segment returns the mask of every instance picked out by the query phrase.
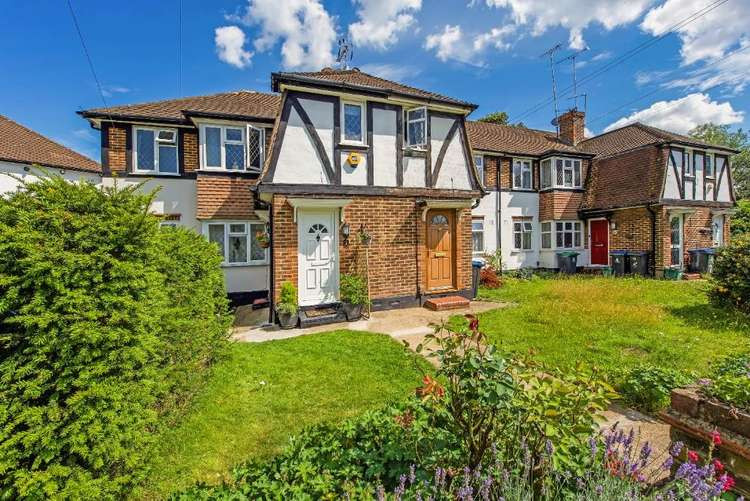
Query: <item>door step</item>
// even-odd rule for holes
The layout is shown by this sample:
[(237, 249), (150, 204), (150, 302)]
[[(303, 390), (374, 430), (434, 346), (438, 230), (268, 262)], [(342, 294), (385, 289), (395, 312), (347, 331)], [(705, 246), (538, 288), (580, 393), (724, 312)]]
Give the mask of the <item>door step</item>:
[(301, 310), (299, 315), (301, 328), (323, 325), (334, 323), (343, 322), (347, 320), (345, 315), (338, 305), (315, 308), (312, 308)]
[(698, 280), (702, 279), (702, 277), (700, 273), (683, 273), (683, 279), (686, 280)]
[(424, 307), (434, 311), (439, 311), (465, 308), (470, 305), (470, 301), (464, 297), (460, 296), (445, 296), (447, 297), (436, 298), (425, 301)]

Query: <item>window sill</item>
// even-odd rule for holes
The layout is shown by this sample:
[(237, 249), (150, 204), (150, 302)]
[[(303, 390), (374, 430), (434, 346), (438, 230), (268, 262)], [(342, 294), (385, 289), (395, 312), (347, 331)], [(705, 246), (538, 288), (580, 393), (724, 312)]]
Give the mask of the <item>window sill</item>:
[(511, 254), (525, 254), (534, 252), (534, 249), (512, 249), (511, 252)]
[(541, 188), (539, 192), (560, 191), (582, 191), (585, 189), (581, 186), (582, 187), (571, 187), (558, 186), (554, 186), (550, 187)]
[(180, 177), (180, 172), (174, 173), (167, 173), (165, 172), (151, 171), (134, 170), (129, 174), (147, 177), (150, 176), (165, 176)]
[(523, 192), (536, 192), (536, 190), (532, 188), (518, 188), (514, 187), (510, 190), (514, 191)]
[(368, 145), (362, 142), (353, 142), (341, 140), (338, 145), (339, 149), (360, 149), (365, 150), (370, 149)]
[(203, 174), (214, 174), (231, 175), (252, 176), (256, 176), (260, 175), (261, 171), (259, 170), (232, 170), (216, 168), (201, 168), (195, 171), (195, 172)]
[(268, 266), (268, 262), (264, 261), (265, 262), (259, 262), (237, 263), (222, 263), (221, 266), (223, 268), (228, 268), (247, 267), (251, 267)]
[(419, 157), (426, 157), (427, 152), (426, 148), (405, 147), (401, 149), (404, 155), (404, 156)]

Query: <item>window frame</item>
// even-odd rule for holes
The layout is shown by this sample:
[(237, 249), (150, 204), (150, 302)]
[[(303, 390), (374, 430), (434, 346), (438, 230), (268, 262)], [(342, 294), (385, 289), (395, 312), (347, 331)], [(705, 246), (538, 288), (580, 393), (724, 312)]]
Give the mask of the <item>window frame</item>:
[[(708, 152), (704, 152), (704, 177), (708, 179), (715, 179), (716, 175), (716, 167), (714, 161), (715, 157), (714, 153)], [(709, 164), (711, 167), (711, 174), (708, 174), (708, 168)]]
[[(513, 190), (530, 191), (534, 191), (533, 166), (533, 159), (520, 157), (513, 157), (511, 164), (511, 185)], [(516, 186), (515, 171), (517, 161), (521, 163), (521, 169), (520, 173), (521, 179), (521, 186)], [(529, 187), (523, 187), (523, 175), (527, 168), (528, 166), (529, 180)]]
[[(544, 221), (551, 223), (551, 242), (552, 246), (547, 250), (580, 250), (585, 249), (584, 238), (584, 226), (581, 220), (568, 220), (554, 220)], [(565, 233), (571, 233), (571, 247), (565, 246)], [(563, 246), (558, 245), (558, 233), (562, 234)], [(579, 244), (575, 245), (577, 232), (579, 235)], [(565, 224), (571, 224), (571, 229), (569, 230), (565, 228)], [(558, 230), (558, 224), (562, 224), (563, 227), (562, 231)]]
[[(428, 127), (428, 111), (426, 106), (420, 106), (412, 108), (406, 109), (404, 111), (404, 131), (406, 147), (413, 149), (426, 149), (428, 139), (427, 135)], [(412, 144), (410, 135), (409, 134), (409, 125), (413, 122), (423, 122), (424, 126), (424, 143), (418, 144)], [(423, 110), (425, 115), (421, 118), (415, 119), (409, 119), (409, 114), (419, 110)]]
[[(265, 159), (265, 128), (248, 123), (212, 122), (201, 122), (198, 127), (199, 131), (199, 165), (201, 170), (217, 172), (234, 172), (261, 173)], [(214, 128), (219, 129), (220, 144), (219, 145), (221, 166), (207, 166), (207, 139), (206, 128)], [(242, 169), (228, 169), (226, 163), (226, 144), (242, 144), (243, 148), (243, 152), (244, 164)], [(250, 166), (249, 135), (250, 128), (259, 133), (259, 165), (257, 168)], [(242, 131), (242, 141), (230, 140), (226, 139), (226, 129), (237, 129)]]
[[(340, 112), (341, 134), (340, 144), (367, 145), (366, 136), (367, 138), (366, 121), (366, 101), (342, 100), (340, 102)], [(356, 106), (360, 108), (360, 124), (361, 138), (358, 140), (346, 139), (346, 123), (345, 119), (346, 115), (345, 113), (347, 105)]]
[[(267, 265), (269, 261), (269, 248), (264, 248), (264, 258), (261, 260), (252, 260), (252, 243), (253, 237), (257, 231), (266, 231), (266, 223), (259, 221), (237, 220), (208, 220), (203, 223), (202, 232), (205, 238), (210, 240), (210, 227), (223, 225), (224, 249), (222, 267), (236, 267), (259, 266)], [(247, 261), (230, 263), (229, 260), (229, 240), (230, 236), (242, 236), (243, 234), (246, 239)], [(244, 232), (231, 232), (231, 225), (243, 224), (245, 228)]]
[[(472, 216), (472, 254), (482, 254), (486, 251), (485, 232), (485, 216)], [(474, 248), (474, 233), (480, 233), (481, 237), (482, 248), (478, 250)], [(475, 230), (474, 226), (475, 221), (481, 223), (481, 229)]]
[[(540, 190), (552, 190), (556, 189), (573, 190), (578, 190), (583, 189), (585, 181), (584, 177), (584, 159), (575, 157), (559, 156), (550, 156), (540, 160)], [(562, 184), (558, 184), (557, 179), (558, 161), (562, 162)], [(571, 174), (571, 186), (565, 184), (565, 170), (569, 170)], [(545, 169), (549, 168), (549, 183), (545, 183)], [(576, 165), (578, 172), (578, 183), (576, 183)], [(570, 167), (566, 166), (566, 161), (571, 162)], [(548, 160), (549, 164), (545, 165)], [(532, 187), (533, 185), (533, 177), (532, 179)]]
[[(132, 141), (131, 170), (133, 174), (138, 174), (168, 176), (180, 176), (181, 172), (180, 166), (179, 135), (178, 129), (167, 127), (155, 127), (138, 125), (132, 127)], [(154, 132), (153, 148), (154, 148), (154, 170), (138, 169), (138, 130), (146, 130)], [(174, 134), (174, 143), (176, 163), (176, 172), (162, 172), (160, 168), (159, 155), (159, 145), (171, 144), (161, 140), (158, 137), (160, 132), (170, 132)]]
[[(480, 154), (474, 154), (473, 157), (474, 163), (481, 186), (485, 186), (485, 182), (484, 159), (484, 155)], [(477, 159), (480, 159), (479, 163), (478, 164)]]
[[(553, 228), (552, 221), (542, 221), (540, 224), (540, 248), (544, 250), (548, 250), (553, 249), (552, 242), (553, 244)], [(549, 239), (549, 245), (545, 246), (544, 241), (545, 234)], [(547, 229), (545, 231), (545, 225), (547, 225)]]
[[(534, 250), (533, 241), (533, 233), (534, 231), (532, 219), (512, 219), (513, 245), (513, 252), (531, 252)], [(521, 246), (518, 248), (516, 238), (517, 234), (519, 234), (521, 238)], [(526, 247), (527, 240), (525, 237), (528, 233), (528, 247)], [(517, 230), (517, 225), (520, 225), (521, 231)]]

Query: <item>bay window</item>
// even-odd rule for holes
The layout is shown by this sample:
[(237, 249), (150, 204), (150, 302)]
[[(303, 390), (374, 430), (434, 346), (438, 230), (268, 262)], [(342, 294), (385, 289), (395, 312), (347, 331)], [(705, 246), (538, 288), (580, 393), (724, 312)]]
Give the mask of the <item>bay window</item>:
[(266, 227), (264, 223), (254, 223), (238, 221), (220, 222), (208, 222), (204, 224), (204, 231), (209, 241), (217, 244), (225, 266), (230, 266), (264, 264), (267, 262), (267, 249), (261, 246), (258, 236), (266, 233)]
[(513, 225), (514, 240), (513, 245), (514, 250), (520, 250), (524, 251), (532, 249), (532, 241), (533, 227), (531, 221), (527, 220), (514, 220)]
[(406, 140), (407, 146), (411, 147), (420, 148), (426, 146), (426, 131), (427, 111), (425, 107), (420, 107), (406, 111)]
[(140, 173), (178, 175), (177, 131), (173, 129), (168, 129), (137, 127), (134, 129), (133, 154), (133, 172)]
[(580, 248), (582, 245), (582, 223), (578, 221), (555, 221), (555, 238), (556, 248), (563, 249)]
[(583, 179), (582, 166), (582, 161), (579, 159), (556, 157), (542, 160), (540, 164), (541, 189), (558, 188), (582, 188)]
[(209, 170), (222, 170), (260, 172), (263, 162), (263, 153), (265, 137), (264, 129), (248, 125), (221, 125), (205, 124), (200, 126), (201, 152), (201, 168)]
[(364, 132), (365, 128), (364, 119), (363, 105), (359, 103), (344, 102), (342, 106), (343, 140), (346, 142), (358, 143), (360, 144), (364, 143)]
[(532, 161), (530, 160), (514, 159), (513, 164), (513, 188), (531, 190), (532, 188)]

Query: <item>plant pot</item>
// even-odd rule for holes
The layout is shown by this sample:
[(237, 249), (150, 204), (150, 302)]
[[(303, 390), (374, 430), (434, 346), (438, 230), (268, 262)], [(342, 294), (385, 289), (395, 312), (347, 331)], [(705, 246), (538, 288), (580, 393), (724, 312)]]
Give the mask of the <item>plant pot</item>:
[(289, 313), (282, 313), (277, 311), (276, 313), (280, 325), (282, 329), (292, 329), (297, 326), (298, 318), (298, 314), (296, 313), (293, 314)]
[(265, 249), (269, 248), (270, 246), (270, 241), (266, 240), (265, 241), (261, 240), (259, 240), (258, 243), (259, 247)]
[(342, 304), (342, 308), (348, 321), (354, 321), (360, 319), (362, 315), (362, 311), (363, 307), (362, 305), (356, 305), (349, 303), (345, 302)]

